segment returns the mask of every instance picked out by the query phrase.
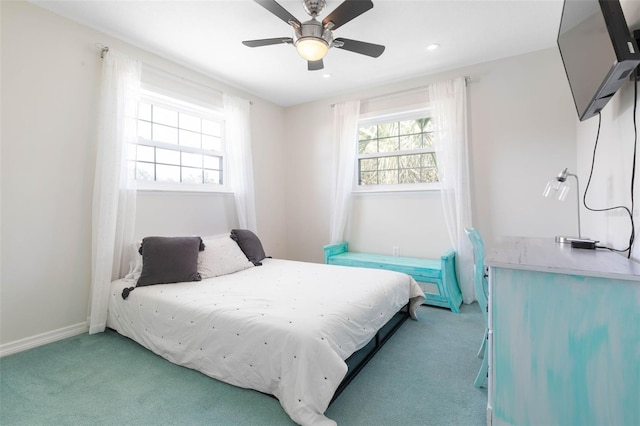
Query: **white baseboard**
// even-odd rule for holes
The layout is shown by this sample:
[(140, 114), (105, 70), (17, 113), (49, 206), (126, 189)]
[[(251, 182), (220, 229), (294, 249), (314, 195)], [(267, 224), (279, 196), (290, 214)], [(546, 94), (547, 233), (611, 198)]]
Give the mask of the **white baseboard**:
[(26, 338), (0, 345), (0, 357), (2, 357), (54, 342), (70, 337), (88, 332), (88, 322), (83, 322), (77, 324)]

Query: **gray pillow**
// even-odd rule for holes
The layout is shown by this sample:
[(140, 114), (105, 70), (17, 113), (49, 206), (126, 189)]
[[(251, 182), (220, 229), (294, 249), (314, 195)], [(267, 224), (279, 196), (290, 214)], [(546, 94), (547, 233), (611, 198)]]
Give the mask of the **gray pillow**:
[(136, 286), (144, 286), (156, 284), (196, 281), (200, 281), (201, 277), (197, 269), (199, 251), (204, 250), (204, 245), (200, 237), (147, 237), (143, 239), (139, 252), (142, 256), (142, 270)]
[(262, 265), (261, 261), (267, 257), (265, 254), (263, 247), (258, 237), (250, 230), (238, 229), (232, 229), (230, 236), (237, 243), (243, 252), (252, 263), (256, 266)]

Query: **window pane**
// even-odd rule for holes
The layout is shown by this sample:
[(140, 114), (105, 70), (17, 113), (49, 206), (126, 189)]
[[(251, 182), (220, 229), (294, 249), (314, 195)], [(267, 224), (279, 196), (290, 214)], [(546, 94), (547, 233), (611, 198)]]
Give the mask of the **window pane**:
[(378, 159), (378, 170), (397, 170), (398, 168), (398, 159), (397, 155), (392, 157), (382, 157)]
[(157, 172), (156, 179), (157, 181), (172, 182), (180, 182), (180, 166), (171, 166), (158, 164), (156, 167), (156, 174)]
[(397, 137), (381, 139), (379, 139), (379, 152), (389, 152), (398, 151), (399, 147), (399, 140)]
[(147, 121), (151, 121), (151, 105), (147, 103), (140, 102), (138, 105), (138, 117), (139, 119)]
[(359, 143), (358, 150), (360, 154), (376, 153), (377, 151), (377, 139), (373, 139), (375, 140), (363, 140), (359, 141)]
[[(136, 179), (136, 165), (135, 161), (128, 161), (127, 164), (127, 178), (133, 177), (133, 179)], [(128, 157), (131, 158), (133, 157)]]
[[(425, 182), (437, 182), (437, 168), (435, 160), (435, 153), (431, 152), (433, 147), (433, 122), (430, 117), (390, 122), (381, 122), (373, 126), (359, 126), (358, 154), (359, 180), (359, 185), (380, 185), (409, 184)], [(403, 151), (413, 151), (417, 153), (399, 155)], [(381, 156), (372, 158), (372, 154)]]
[(422, 154), (422, 166), (427, 167), (433, 167), (435, 168), (437, 166), (434, 153), (430, 153), (426, 154)]
[(361, 159), (360, 162), (360, 170), (363, 171), (373, 171), (377, 170), (378, 164), (378, 160), (377, 158), (374, 158), (370, 159)]
[(411, 134), (413, 135), (400, 136), (400, 150), (413, 150), (422, 148), (422, 134)]
[(193, 167), (202, 168), (203, 162), (203, 156), (200, 154), (196, 154), (182, 152), (182, 165), (185, 166)]
[(165, 126), (163, 125), (153, 124), (153, 135), (152, 139), (155, 141), (178, 144), (178, 129), (176, 128)]
[(179, 130), (179, 141), (180, 145), (198, 148), (200, 148), (200, 133), (196, 133), (191, 131), (185, 130)]
[(222, 177), (222, 172), (218, 171), (206, 170), (204, 170), (204, 183), (221, 184), (222, 182), (221, 175)]
[(387, 123), (378, 125), (378, 138), (382, 138), (392, 136), (397, 136), (398, 134), (398, 125), (397, 121), (392, 123)]
[(203, 170), (201, 169), (192, 168), (186, 167), (182, 167), (182, 182), (189, 183), (203, 183)]
[(151, 140), (151, 123), (144, 121), (138, 120), (138, 137), (143, 138), (149, 140)]
[(374, 185), (378, 183), (377, 180), (377, 172), (362, 172), (360, 175), (360, 185)]
[(214, 136), (221, 136), (221, 124), (217, 122), (212, 121), (203, 119), (202, 122), (202, 133), (203, 133)]
[(359, 130), (359, 140), (361, 141), (365, 140), (376, 139), (377, 137), (377, 125), (370, 125), (372, 126), (360, 127)]
[(150, 94), (150, 98), (138, 103), (137, 131), (139, 139), (128, 147), (129, 167), (138, 180), (166, 182), (210, 183), (223, 184), (224, 120), (217, 118), (204, 119), (197, 113), (182, 112), (177, 102), (175, 106), (169, 98), (155, 105), (154, 96)]
[(421, 175), (421, 168), (411, 168), (409, 169), (401, 169), (399, 173), (399, 183), (420, 183)]
[(433, 137), (433, 133), (429, 132), (423, 134), (423, 142), (425, 147), (433, 147), (433, 143), (434, 141)]
[(154, 152), (154, 148), (149, 146), (137, 145), (136, 150), (136, 158), (138, 161), (153, 162), (155, 157)]
[(211, 169), (220, 170), (222, 169), (221, 164), (221, 157), (207, 156), (203, 156), (204, 164), (204, 168)]
[(397, 184), (398, 182), (398, 172), (399, 171), (396, 170), (392, 171), (380, 171), (379, 174), (379, 184)]
[(180, 152), (178, 151), (156, 148), (156, 163), (167, 164), (180, 165)]
[(421, 157), (420, 153), (415, 155), (408, 155), (400, 156), (399, 159), (399, 167), (402, 168), (417, 168), (421, 166)]
[(222, 142), (220, 137), (211, 136), (203, 134), (202, 137), (202, 148), (208, 150), (218, 151), (222, 151)]
[(400, 128), (399, 133), (400, 135), (404, 135), (421, 133), (421, 124), (419, 120), (406, 120), (408, 121), (403, 121), (399, 123)]
[(179, 113), (179, 128), (199, 132), (201, 131), (201, 118), (189, 114), (183, 113)]
[(178, 112), (168, 109), (160, 107), (153, 105), (153, 123), (159, 123), (171, 126), (178, 127)]
[(154, 181), (154, 165), (149, 163), (136, 162), (136, 180)]
[(433, 168), (423, 168), (421, 174), (421, 178), (423, 182), (430, 183), (438, 182), (439, 180), (437, 172), (437, 169)]

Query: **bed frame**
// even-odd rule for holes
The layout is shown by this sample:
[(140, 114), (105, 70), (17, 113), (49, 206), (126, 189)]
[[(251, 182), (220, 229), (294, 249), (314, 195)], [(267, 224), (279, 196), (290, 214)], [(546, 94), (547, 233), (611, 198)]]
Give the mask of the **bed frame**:
[[(345, 361), (347, 365), (348, 370), (345, 376), (335, 392), (329, 404), (329, 406), (335, 401), (342, 392), (382, 347), (397, 330), (403, 325), (406, 320), (410, 318), (409, 307), (409, 302), (404, 307), (399, 310), (384, 326), (380, 328), (374, 337), (363, 347), (354, 353)], [(267, 395), (277, 399), (273, 394), (265, 394)]]
[(389, 339), (402, 325), (410, 317), (409, 310), (409, 305), (407, 304), (388, 321), (365, 346), (354, 353), (345, 361), (348, 367), (347, 373), (337, 389), (329, 405), (334, 401), (382, 347)]

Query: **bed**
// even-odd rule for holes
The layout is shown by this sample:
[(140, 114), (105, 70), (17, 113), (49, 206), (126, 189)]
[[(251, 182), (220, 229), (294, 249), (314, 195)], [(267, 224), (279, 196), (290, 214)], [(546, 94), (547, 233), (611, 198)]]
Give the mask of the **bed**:
[(275, 396), (292, 420), (303, 425), (336, 425), (323, 414), (343, 382), (348, 369), (345, 360), (376, 338), (376, 333), (404, 307), (415, 319), (415, 309), (424, 301), (424, 294), (411, 277), (397, 272), (264, 258), (259, 267), (247, 267), (238, 271), (197, 281), (138, 287), (123, 300), (122, 291), (132, 285), (131, 279), (114, 280), (110, 295), (107, 326), (132, 339), (171, 362), (197, 370), (215, 379)]

